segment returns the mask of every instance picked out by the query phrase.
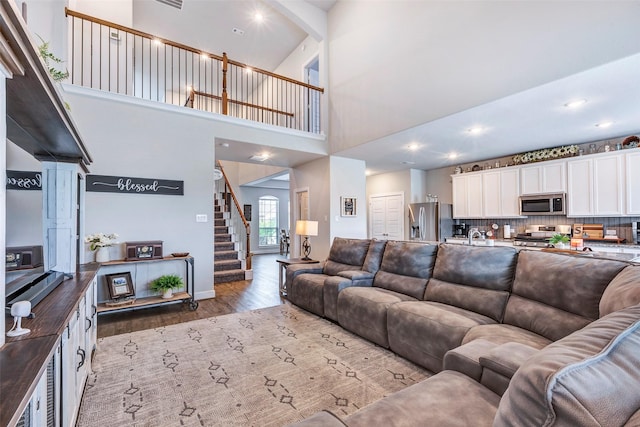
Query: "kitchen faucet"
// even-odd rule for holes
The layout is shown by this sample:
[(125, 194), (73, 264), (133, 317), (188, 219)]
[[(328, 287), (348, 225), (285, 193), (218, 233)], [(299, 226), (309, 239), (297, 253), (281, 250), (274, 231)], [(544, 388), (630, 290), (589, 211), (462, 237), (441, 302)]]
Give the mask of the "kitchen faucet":
[(473, 244), (473, 238), (476, 237), (481, 237), (482, 234), (475, 228), (474, 228), (470, 230), (468, 236), (468, 244), (471, 245)]

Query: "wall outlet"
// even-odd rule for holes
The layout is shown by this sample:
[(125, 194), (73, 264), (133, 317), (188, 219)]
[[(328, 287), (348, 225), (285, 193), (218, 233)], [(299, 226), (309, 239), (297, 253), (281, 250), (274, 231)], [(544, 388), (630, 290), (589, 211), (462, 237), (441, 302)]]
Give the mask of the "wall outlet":
[(196, 217), (196, 222), (206, 223), (208, 220), (207, 215), (205, 214), (197, 214)]

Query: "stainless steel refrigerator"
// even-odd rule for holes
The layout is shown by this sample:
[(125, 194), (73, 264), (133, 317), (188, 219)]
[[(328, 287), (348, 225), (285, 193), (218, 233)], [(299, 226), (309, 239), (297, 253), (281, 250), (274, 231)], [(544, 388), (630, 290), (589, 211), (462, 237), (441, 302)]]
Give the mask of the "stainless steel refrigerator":
[(453, 230), (452, 205), (438, 202), (430, 202), (426, 203), (417, 203), (409, 204), (409, 212), (410, 236), (411, 240), (444, 242), (445, 237), (453, 237)]

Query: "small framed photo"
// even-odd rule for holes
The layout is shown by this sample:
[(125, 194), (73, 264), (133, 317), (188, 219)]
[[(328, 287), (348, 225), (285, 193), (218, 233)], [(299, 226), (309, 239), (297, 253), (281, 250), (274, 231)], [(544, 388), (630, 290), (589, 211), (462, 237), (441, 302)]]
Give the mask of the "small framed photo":
[(356, 216), (357, 214), (357, 205), (355, 197), (341, 197), (341, 216), (345, 217)]
[(131, 272), (121, 272), (123, 273), (106, 274), (105, 277), (106, 278), (108, 291), (111, 299), (118, 299), (133, 296), (134, 294), (133, 285), (131, 276)]

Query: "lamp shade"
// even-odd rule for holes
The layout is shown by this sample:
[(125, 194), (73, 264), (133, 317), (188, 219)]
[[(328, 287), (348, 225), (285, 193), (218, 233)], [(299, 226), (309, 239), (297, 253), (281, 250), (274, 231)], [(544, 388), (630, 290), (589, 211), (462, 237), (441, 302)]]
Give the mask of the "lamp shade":
[(296, 234), (303, 236), (318, 236), (318, 221), (302, 220), (297, 220), (296, 223)]

